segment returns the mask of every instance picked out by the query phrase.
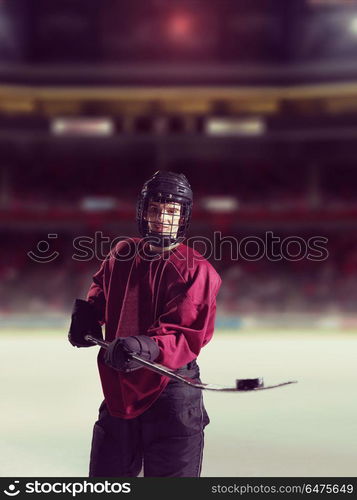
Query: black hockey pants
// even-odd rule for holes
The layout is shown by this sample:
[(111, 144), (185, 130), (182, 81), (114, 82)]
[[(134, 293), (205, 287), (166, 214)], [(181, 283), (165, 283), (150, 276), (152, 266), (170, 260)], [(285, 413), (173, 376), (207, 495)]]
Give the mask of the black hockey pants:
[[(210, 422), (203, 404), (202, 391), (191, 387), (181, 382), (170, 380), (169, 384), (152, 406), (141, 415), (129, 420), (111, 416), (108, 411), (104, 400), (99, 409), (99, 417), (94, 426), (90, 462), (89, 477), (134, 477), (138, 475), (143, 467), (145, 477), (199, 477), (201, 472), (202, 458), (204, 442), (204, 427)], [(199, 380), (199, 368), (194, 360), (178, 372), (182, 375)]]

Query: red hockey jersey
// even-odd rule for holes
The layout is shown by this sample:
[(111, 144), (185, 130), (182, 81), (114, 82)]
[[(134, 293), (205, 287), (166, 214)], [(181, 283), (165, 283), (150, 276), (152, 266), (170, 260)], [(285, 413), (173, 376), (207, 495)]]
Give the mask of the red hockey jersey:
[[(213, 336), (216, 307), (216, 298), (221, 282), (219, 275), (203, 256), (183, 243), (168, 252), (161, 254), (150, 252), (147, 244), (137, 238), (121, 241), (107, 258), (93, 278), (93, 282), (86, 299), (93, 304), (96, 310), (98, 319), (105, 325), (105, 339), (111, 342), (114, 338), (136, 335), (148, 335), (157, 342), (161, 352), (156, 362), (174, 369), (180, 368), (197, 357), (201, 349)], [(114, 416), (129, 419), (140, 415), (157, 399), (170, 380), (145, 368), (128, 373), (123, 373), (115, 370), (104, 363), (104, 350), (100, 349), (98, 356), (98, 366), (104, 395), (109, 412)]]

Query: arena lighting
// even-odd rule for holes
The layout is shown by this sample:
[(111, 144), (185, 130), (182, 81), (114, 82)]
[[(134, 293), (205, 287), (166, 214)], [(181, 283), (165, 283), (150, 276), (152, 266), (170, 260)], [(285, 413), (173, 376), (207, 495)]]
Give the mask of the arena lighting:
[(351, 33), (357, 36), (357, 16), (353, 16), (349, 21), (349, 28)]
[(113, 121), (108, 118), (96, 118), (74, 117), (57, 118), (52, 119), (51, 126), (51, 131), (54, 135), (59, 136), (75, 137), (82, 136), (89, 136), (104, 137), (113, 135), (115, 127)]
[(193, 17), (186, 13), (176, 13), (169, 19), (167, 27), (168, 35), (173, 39), (177, 41), (184, 41), (192, 35), (193, 31)]
[(258, 136), (264, 134), (266, 130), (266, 125), (264, 120), (260, 117), (238, 118), (228, 118), (213, 117), (207, 119), (205, 126), (205, 131), (207, 135), (216, 136)]
[(239, 202), (235, 197), (231, 196), (208, 196), (200, 199), (200, 204), (202, 208), (210, 212), (217, 213), (226, 213), (235, 212), (239, 207)]
[(118, 202), (115, 198), (108, 196), (88, 196), (83, 198), (80, 202), (80, 207), (82, 211), (89, 212), (103, 212), (115, 210), (118, 206)]

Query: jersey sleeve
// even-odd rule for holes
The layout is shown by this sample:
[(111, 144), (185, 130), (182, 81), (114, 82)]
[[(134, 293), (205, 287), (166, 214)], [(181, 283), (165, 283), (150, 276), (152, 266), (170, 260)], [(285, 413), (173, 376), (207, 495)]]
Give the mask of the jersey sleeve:
[(97, 320), (103, 325), (105, 321), (105, 317), (106, 301), (104, 289), (104, 274), (107, 261), (105, 259), (96, 274), (94, 274), (92, 283), (87, 294), (87, 301), (93, 306)]
[[(203, 266), (197, 269), (190, 283), (181, 286), (180, 292), (170, 298), (164, 307), (163, 312), (152, 326), (148, 329), (148, 335), (157, 342), (160, 349), (160, 354), (156, 361), (174, 369), (180, 368), (197, 357), (202, 347), (207, 344), (212, 337), (216, 312), (216, 297), (221, 283), (221, 279), (214, 269)], [(172, 288), (178, 291), (177, 287)]]

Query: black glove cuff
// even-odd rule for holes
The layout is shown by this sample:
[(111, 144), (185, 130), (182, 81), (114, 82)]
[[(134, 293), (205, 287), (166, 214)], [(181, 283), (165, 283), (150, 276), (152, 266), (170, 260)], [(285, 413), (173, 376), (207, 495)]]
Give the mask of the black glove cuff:
[(146, 360), (153, 361), (158, 357), (160, 352), (159, 347), (155, 341), (149, 337), (145, 335), (141, 335), (137, 336), (134, 336), (123, 338), (122, 345), (125, 350), (129, 353), (133, 354), (135, 353)]
[(106, 363), (113, 367), (127, 373), (142, 368), (142, 365), (130, 358), (130, 354), (135, 354), (148, 361), (154, 361), (158, 356), (160, 351), (156, 342), (146, 335), (139, 335), (116, 339), (112, 349), (110, 347), (106, 354)]
[(71, 322), (69, 330), (68, 339), (73, 346), (80, 347), (89, 347), (95, 345), (91, 342), (85, 341), (85, 335), (90, 334), (99, 339), (103, 339), (101, 327), (95, 315), (95, 312), (92, 304), (82, 299), (76, 299), (73, 308)]

